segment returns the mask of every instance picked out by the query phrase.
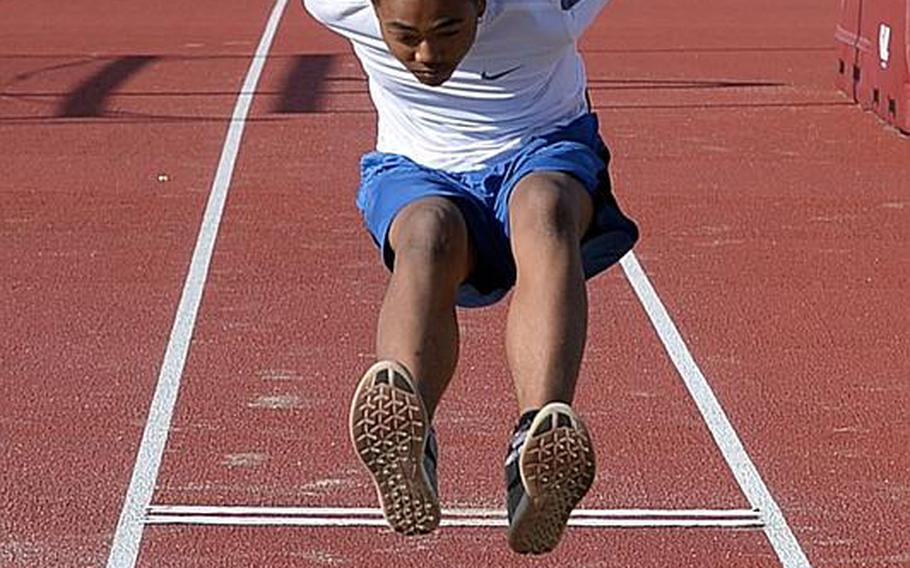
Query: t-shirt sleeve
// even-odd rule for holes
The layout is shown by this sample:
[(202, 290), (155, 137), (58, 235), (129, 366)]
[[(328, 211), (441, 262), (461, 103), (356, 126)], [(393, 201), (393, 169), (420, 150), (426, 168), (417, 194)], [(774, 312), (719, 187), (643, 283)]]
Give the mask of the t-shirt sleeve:
[(304, 7), (315, 19), (337, 33), (350, 39), (369, 37), (375, 37), (377, 32), (373, 23), (374, 18), (370, 0), (303, 0)]
[(594, 21), (603, 8), (608, 4), (609, 0), (558, 0), (563, 11), (572, 37), (576, 39), (580, 38), (584, 32)]
[(303, 0), (304, 7), (310, 15), (322, 24), (326, 24), (330, 18), (330, 14), (329, 14), (331, 5), (329, 1), (323, 0)]

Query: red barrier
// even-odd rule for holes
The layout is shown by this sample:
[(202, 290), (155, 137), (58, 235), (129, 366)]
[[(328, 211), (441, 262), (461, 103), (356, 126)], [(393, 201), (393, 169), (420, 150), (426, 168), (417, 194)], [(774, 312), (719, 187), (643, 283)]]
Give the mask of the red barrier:
[(867, 0), (861, 5), (860, 26), (860, 37), (857, 43), (859, 76), (856, 86), (856, 98), (862, 107), (872, 111), (891, 124), (910, 134), (910, 0)]
[(899, 116), (895, 125), (905, 133), (910, 134), (910, 0), (905, 0), (904, 28), (904, 67), (903, 102), (902, 108), (904, 113)]
[(858, 55), (857, 45), (860, 37), (860, 17), (863, 0), (841, 0), (840, 20), (835, 32), (835, 39), (837, 43), (838, 73), (836, 77), (836, 84), (839, 89), (849, 96), (852, 100), (856, 101), (856, 84), (859, 78)]

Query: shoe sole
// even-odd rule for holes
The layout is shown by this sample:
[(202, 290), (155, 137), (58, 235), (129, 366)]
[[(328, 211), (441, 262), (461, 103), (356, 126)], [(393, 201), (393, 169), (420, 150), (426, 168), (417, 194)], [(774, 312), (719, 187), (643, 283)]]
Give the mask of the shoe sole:
[(381, 361), (372, 366), (365, 374), (358, 385), (352, 401), (349, 424), (351, 440), (358, 456), (372, 475), (386, 520), (395, 531), (407, 535), (417, 535), (431, 533), (439, 525), (440, 513), (438, 498), (427, 477), (423, 464), (424, 450), (429, 424), (427, 413), (407, 370), (395, 361)]
[(519, 469), (526, 494), (515, 511), (508, 535), (509, 545), (514, 551), (524, 554), (541, 554), (553, 550), (560, 541), (571, 512), (591, 487), (595, 474), (595, 460), (592, 442), (585, 426), (568, 405), (560, 403), (552, 403), (545, 406), (537, 415), (531, 425), (519, 458)]

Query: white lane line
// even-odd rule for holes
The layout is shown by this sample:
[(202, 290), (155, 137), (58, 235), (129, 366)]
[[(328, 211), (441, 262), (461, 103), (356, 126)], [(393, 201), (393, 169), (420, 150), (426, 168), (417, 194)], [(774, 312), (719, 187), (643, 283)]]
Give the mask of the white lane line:
[[(150, 525), (255, 526), (260, 527), (275, 526), (320, 527), (389, 527), (384, 517), (310, 517), (202, 515), (155, 515), (147, 518), (145, 522)], [(655, 519), (594, 517), (573, 517), (568, 520), (568, 526), (595, 528), (715, 528), (756, 529), (764, 527), (762, 521), (757, 519), (673, 519), (669, 518)], [(441, 519), (440, 525), (444, 527), (505, 527), (509, 524), (507, 518), (475, 517), (446, 517)]]
[[(313, 527), (317, 528), (336, 527), (389, 527), (384, 518), (378, 517), (286, 517), (266, 516), (262, 517), (248, 516), (233, 517), (227, 516), (156, 516), (147, 518), (146, 523), (152, 525), (235, 526), (253, 526), (257, 527), (278, 526)], [(568, 522), (568, 526), (595, 528), (712, 528), (735, 529), (758, 529), (763, 527), (761, 521), (745, 519), (620, 519), (598, 518), (571, 518)], [(508, 520), (504, 518), (444, 518), (439, 522), (442, 527), (464, 527), (469, 528), (508, 527)]]
[[(150, 505), (147, 511), (150, 517), (169, 516), (248, 516), (267, 517), (271, 516), (290, 517), (382, 517), (383, 513), (380, 508), (350, 507), (265, 507), (186, 505)], [(761, 511), (744, 509), (577, 509), (571, 512), (571, 518), (607, 517), (612, 518), (625, 518), (738, 519), (761, 520)], [(503, 509), (465, 508), (442, 508), (443, 517), (507, 518), (507, 512)]]
[[(152, 525), (268, 526), (333, 527), (388, 527), (380, 508), (356, 507), (255, 507), (233, 506), (154, 505), (149, 507), (145, 523)], [(765, 525), (760, 511), (737, 509), (728, 510), (686, 509), (582, 509), (573, 511), (568, 524), (572, 526), (598, 528), (761, 528)], [(441, 525), (447, 527), (504, 527), (508, 525), (506, 511), (501, 509), (443, 508)]]
[(664, 345), (667, 352), (704, 419), (714, 439), (751, 507), (762, 511), (766, 522), (764, 532), (780, 560), (785, 568), (811, 568), (809, 561), (787, 523), (781, 510), (769, 491), (720, 404), (634, 254), (630, 252), (620, 261), (627, 277)]
[(135, 565), (144, 527), (143, 516), (153, 494), (186, 359), (228, 190), (230, 185), (249, 109), (271, 45), (288, 0), (276, 0), (269, 19), (248, 71), (235, 106), (210, 194), (167, 347), (132, 475), (116, 530), (106, 568), (130, 568)]

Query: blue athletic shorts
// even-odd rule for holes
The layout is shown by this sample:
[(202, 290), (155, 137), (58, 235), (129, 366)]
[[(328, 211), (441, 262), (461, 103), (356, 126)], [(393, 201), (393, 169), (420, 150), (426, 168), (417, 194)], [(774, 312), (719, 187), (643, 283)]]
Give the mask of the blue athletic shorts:
[(637, 225), (621, 212), (612, 194), (608, 168), (609, 152), (600, 137), (597, 116), (592, 113), (578, 118), (564, 128), (533, 138), (517, 153), (483, 170), (455, 173), (424, 167), (401, 155), (376, 152), (366, 154), (361, 161), (361, 183), (356, 200), (366, 227), (381, 250), (385, 264), (391, 270), (394, 265), (394, 253), (388, 242), (389, 229), (396, 214), (408, 204), (427, 196), (442, 196), (453, 200), (463, 214), (477, 256), (475, 269), (459, 291), (458, 306), (477, 307), (491, 304), (501, 299), (515, 283), (516, 269), (509, 241), (508, 210), (509, 197), (518, 182), (528, 174), (541, 171), (564, 172), (576, 177), (592, 195), (595, 211), (592, 223), (582, 242), (582, 256), (586, 279), (592, 277), (612, 265), (631, 249), (638, 237)]

